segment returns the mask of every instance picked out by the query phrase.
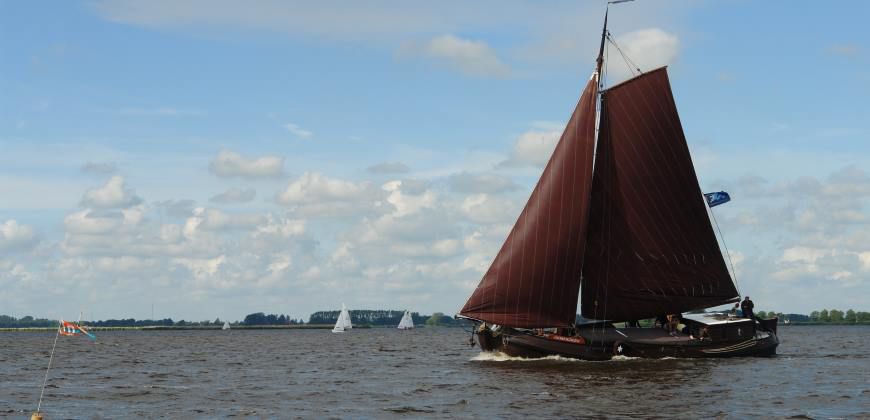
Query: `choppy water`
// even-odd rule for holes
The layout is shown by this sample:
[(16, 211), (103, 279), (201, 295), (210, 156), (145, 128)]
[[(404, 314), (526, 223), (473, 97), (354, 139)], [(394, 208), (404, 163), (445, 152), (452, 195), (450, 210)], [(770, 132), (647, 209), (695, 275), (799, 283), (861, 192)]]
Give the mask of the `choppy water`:
[[(382, 418), (397, 417), (584, 417), (589, 416), (691, 418), (716, 416), (728, 418), (763, 417), (857, 418), (870, 416), (870, 326), (791, 327), (780, 328), (782, 342), (778, 357), (711, 360), (629, 359), (605, 362), (585, 362), (554, 358), (532, 361), (485, 355), (467, 346), (467, 335), (461, 329), (419, 329), (405, 332), (392, 329), (357, 329), (345, 334), (332, 334), (328, 330), (128, 332), (99, 333), (96, 343), (80, 337), (60, 338), (43, 405), (46, 419), (145, 417), (197, 418), (244, 416), (257, 418), (322, 417)], [(0, 338), (0, 416), (25, 417), (35, 408), (54, 333), (1, 333)]]

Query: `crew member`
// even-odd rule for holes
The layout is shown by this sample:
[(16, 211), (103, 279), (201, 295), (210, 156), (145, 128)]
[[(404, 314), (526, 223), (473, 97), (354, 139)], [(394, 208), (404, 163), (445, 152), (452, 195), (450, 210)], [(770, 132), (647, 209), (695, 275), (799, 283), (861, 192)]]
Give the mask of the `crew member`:
[(740, 309), (740, 305), (739, 303), (735, 303), (734, 307), (730, 310), (730, 314), (729, 315), (736, 318), (738, 317), (742, 317), (742, 312)]
[(749, 296), (746, 296), (744, 300), (742, 301), (740, 306), (742, 311), (743, 317), (751, 319), (755, 319), (754, 313), (753, 311), (754, 307), (754, 303), (751, 301)]

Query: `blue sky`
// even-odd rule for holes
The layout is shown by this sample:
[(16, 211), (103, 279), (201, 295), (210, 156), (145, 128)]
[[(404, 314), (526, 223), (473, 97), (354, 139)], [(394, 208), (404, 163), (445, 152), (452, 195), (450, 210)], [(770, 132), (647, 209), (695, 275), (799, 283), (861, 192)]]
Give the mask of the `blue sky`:
[[(69, 318), (81, 309), (98, 317), (148, 317), (153, 302), (159, 315), (187, 319), (240, 318), (252, 311), (287, 313), (299, 317), (346, 302), (350, 308), (404, 308), (424, 312), (456, 312), (480, 278), (520, 210), (593, 67), (603, 10), (603, 2), (450, 2), (429, 5), (384, 1), (335, 5), (286, 2), (100, 1), (92, 2), (2, 2), (0, 12), (0, 312)], [(702, 187), (731, 191), (733, 202), (715, 211), (734, 257), (740, 287), (760, 308), (802, 313), (825, 307), (864, 309), (870, 292), (870, 174), (870, 106), (870, 37), (864, 21), (870, 10), (865, 2), (644, 1), (615, 6), (611, 12), (611, 33), (643, 70), (666, 64)], [(627, 68), (611, 48), (610, 82), (628, 76)]]

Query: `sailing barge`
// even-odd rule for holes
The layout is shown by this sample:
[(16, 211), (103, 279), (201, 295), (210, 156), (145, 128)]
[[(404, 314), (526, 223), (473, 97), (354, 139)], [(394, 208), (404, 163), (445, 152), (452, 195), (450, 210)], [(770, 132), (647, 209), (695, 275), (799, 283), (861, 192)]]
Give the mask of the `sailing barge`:
[[(620, 355), (632, 357), (721, 357), (774, 355), (779, 341), (776, 334), (776, 319), (758, 320), (711, 313), (683, 314), (684, 329), (676, 334), (661, 328), (617, 328), (619, 322), (639, 324), (635, 321), (697, 311), (739, 301), (739, 295), (719, 247), (697, 179), (673, 97), (665, 67), (639, 74), (624, 82), (605, 88), (602, 82), (605, 42), (609, 37), (606, 12), (597, 64), (553, 153), (525, 207), (487, 272), (458, 316), (478, 323), (475, 330), (481, 349), (525, 357), (559, 356), (602, 361)], [(588, 321), (575, 322), (579, 294), (581, 316)]]

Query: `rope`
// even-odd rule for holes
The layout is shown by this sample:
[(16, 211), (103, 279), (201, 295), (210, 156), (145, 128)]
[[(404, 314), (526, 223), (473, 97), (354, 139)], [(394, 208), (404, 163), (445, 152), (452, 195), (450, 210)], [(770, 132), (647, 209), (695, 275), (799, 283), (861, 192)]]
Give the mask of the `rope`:
[(37, 415), (40, 412), (41, 404), (44, 395), (44, 391), (47, 383), (47, 380), (52, 362), (54, 353), (59, 335), (60, 329), (60, 325), (57, 330), (52, 349), (50, 355), (49, 363), (45, 374), (43, 383), (40, 395), (38, 402), (38, 406), (36, 411)]
[(622, 57), (629, 69), (633, 76), (637, 74), (641, 74), (643, 73), (640, 69), (638, 65), (631, 60), (622, 50), (615, 41), (608, 30), (606, 37), (609, 42), (614, 46)]
[(742, 296), (742, 293), (740, 291), (739, 283), (737, 278), (736, 269), (735, 269), (723, 234), (719, 226), (718, 222), (712, 209), (710, 209), (710, 215), (713, 220), (720, 238), (721, 238), (729, 264), (731, 268), (732, 273), (736, 289), (737, 289), (738, 295)]

